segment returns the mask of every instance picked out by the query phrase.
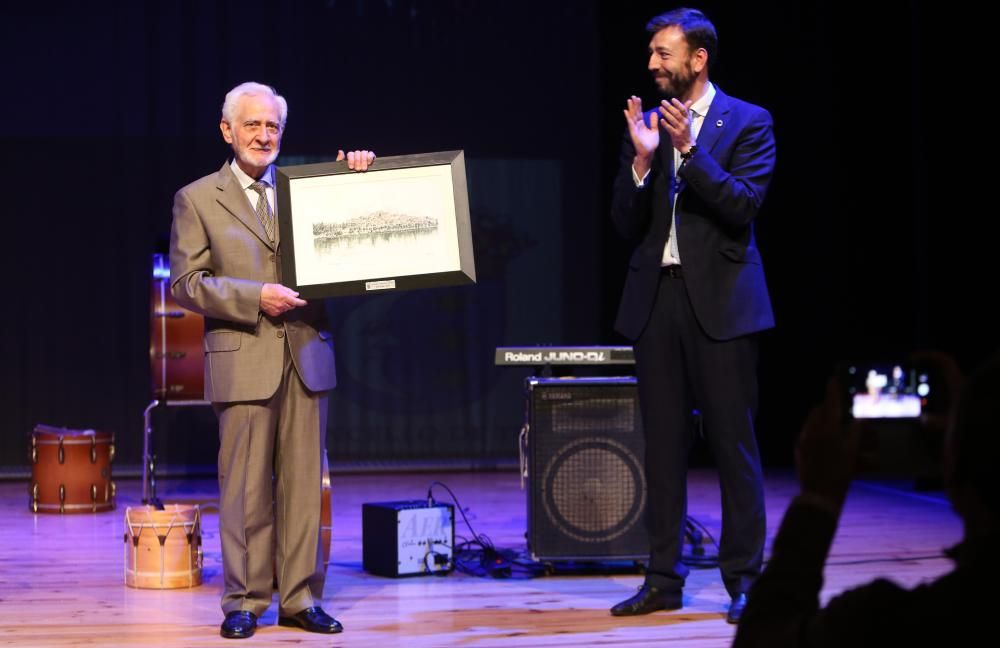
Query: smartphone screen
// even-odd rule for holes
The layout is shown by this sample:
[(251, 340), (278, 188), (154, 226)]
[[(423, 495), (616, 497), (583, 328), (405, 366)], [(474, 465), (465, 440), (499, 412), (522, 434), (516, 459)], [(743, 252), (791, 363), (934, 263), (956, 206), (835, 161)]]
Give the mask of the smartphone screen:
[(854, 418), (865, 419), (899, 419), (919, 417), (925, 408), (930, 394), (930, 385), (927, 372), (902, 363), (860, 363), (847, 366), (846, 381), (851, 414)]

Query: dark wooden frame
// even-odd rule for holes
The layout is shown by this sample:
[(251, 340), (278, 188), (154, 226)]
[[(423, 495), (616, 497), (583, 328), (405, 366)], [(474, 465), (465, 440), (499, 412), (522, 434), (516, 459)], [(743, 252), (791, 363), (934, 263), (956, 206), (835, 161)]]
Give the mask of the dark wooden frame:
[(292, 210), (292, 193), (296, 180), (321, 176), (354, 173), (349, 169), (346, 161), (277, 167), (277, 211), (281, 235), (280, 256), (283, 284), (299, 292), (303, 298), (322, 298), (474, 283), (476, 279), (464, 157), (463, 150), (377, 158), (366, 173), (391, 173), (395, 170), (432, 166), (449, 165), (454, 204), (456, 241), (460, 265), (448, 271), (397, 276), (374, 276), (356, 280), (304, 285), (298, 285), (296, 258), (294, 246), (295, 216)]

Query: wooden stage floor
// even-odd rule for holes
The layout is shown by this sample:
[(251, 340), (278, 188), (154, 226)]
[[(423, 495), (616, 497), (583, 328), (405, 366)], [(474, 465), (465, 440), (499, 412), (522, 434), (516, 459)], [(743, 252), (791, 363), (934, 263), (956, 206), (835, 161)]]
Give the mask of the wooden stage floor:
[[(717, 570), (693, 570), (687, 582), (683, 610), (625, 619), (609, 616), (607, 607), (631, 595), (643, 578), (634, 572), (510, 579), (481, 578), (460, 574), (392, 579), (369, 575), (361, 569), (361, 503), (423, 498), (431, 481), (440, 479), (455, 491), (477, 531), (488, 535), (497, 547), (524, 549), (525, 497), (515, 472), (333, 475), (333, 544), (323, 606), (345, 624), (345, 634), (332, 637), (276, 626), (276, 603), (263, 618), (256, 637), (235, 643), (244, 646), (508, 646), (643, 646), (662, 643), (701, 647), (729, 646), (734, 629), (723, 621), (728, 601)], [(235, 645), (219, 636), (221, 564), (216, 512), (217, 484), (211, 480), (164, 480), (158, 489), (165, 502), (203, 503), (204, 585), (193, 589), (139, 590), (123, 586), (123, 535), (125, 507), (140, 504), (140, 482), (128, 480), (118, 483), (118, 509), (107, 513), (58, 516), (29, 513), (26, 482), (0, 482), (0, 506), (5, 522), (0, 528), (0, 646), (175, 646), (190, 647)], [(876, 576), (888, 576), (908, 586), (937, 576), (952, 567), (940, 551), (959, 540), (962, 526), (941, 494), (917, 494), (875, 482), (859, 482), (852, 489), (827, 571), (824, 598)], [(689, 477), (689, 513), (718, 537), (719, 522), (717, 477), (711, 470), (695, 470)], [(790, 473), (767, 474), (768, 545), (797, 484)], [(469, 535), (457, 513), (456, 535)], [(447, 499), (443, 490), (434, 489), (440, 501)]]

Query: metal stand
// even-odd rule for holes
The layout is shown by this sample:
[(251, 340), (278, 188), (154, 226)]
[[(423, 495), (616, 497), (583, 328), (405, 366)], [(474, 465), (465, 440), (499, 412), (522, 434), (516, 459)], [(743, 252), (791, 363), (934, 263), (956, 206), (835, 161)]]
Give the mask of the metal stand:
[(164, 510), (163, 502), (156, 496), (155, 456), (152, 451), (152, 437), (153, 429), (151, 421), (151, 413), (154, 408), (162, 404), (166, 406), (206, 406), (211, 404), (207, 401), (201, 400), (166, 400), (162, 401), (155, 399), (144, 409), (143, 475), (142, 482), (142, 502), (153, 506), (159, 510)]

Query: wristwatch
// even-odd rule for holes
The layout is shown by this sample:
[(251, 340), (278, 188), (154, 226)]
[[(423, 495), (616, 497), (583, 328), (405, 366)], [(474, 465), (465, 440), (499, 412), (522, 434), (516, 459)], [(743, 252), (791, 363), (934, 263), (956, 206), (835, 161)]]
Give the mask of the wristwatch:
[(680, 156), (681, 160), (684, 162), (688, 161), (697, 151), (697, 145), (692, 145), (686, 153), (681, 153)]

